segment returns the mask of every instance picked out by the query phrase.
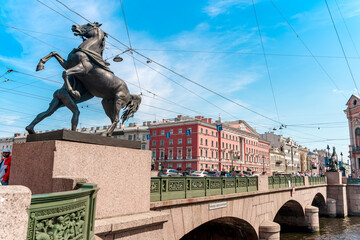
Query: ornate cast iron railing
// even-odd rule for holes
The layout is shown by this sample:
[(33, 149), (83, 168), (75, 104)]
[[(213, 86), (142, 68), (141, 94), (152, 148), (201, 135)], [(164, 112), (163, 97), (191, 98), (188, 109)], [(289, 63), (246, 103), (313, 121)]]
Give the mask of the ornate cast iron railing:
[(309, 185), (314, 185), (325, 184), (325, 177), (308, 177)]
[(258, 189), (258, 181), (257, 177), (153, 177), (151, 180), (151, 186), (150, 190), (151, 194), (151, 202), (167, 200), (191, 198), (207, 196), (219, 195), (235, 193), (257, 191)]
[(360, 184), (360, 179), (358, 178), (348, 178), (347, 180), (347, 184)]
[(29, 217), (27, 240), (57, 240), (55, 239), (91, 240), (95, 240), (94, 230), (96, 197), (98, 189), (96, 184), (85, 184), (79, 183), (76, 190), (65, 192), (32, 195), (30, 207), (28, 211)]
[(272, 176), (268, 178), (268, 185), (269, 189), (274, 189), (290, 187), (297, 186), (304, 186), (304, 177), (290, 177), (284, 176), (282, 177)]

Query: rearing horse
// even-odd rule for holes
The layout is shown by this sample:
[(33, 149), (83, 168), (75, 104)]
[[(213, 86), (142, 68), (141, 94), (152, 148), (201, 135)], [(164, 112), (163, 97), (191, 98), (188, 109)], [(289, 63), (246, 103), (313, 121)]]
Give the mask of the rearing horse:
[(81, 93), (70, 84), (69, 79), (73, 77), (82, 83), (85, 88), (91, 95), (102, 98), (102, 104), (106, 114), (110, 119), (113, 125), (102, 135), (111, 136), (119, 120), (120, 109), (125, 108), (121, 118), (123, 122), (131, 118), (138, 109), (141, 102), (141, 96), (130, 94), (126, 83), (115, 75), (107, 66), (109, 64), (102, 60), (102, 55), (105, 45), (105, 38), (106, 34), (100, 28), (101, 24), (95, 22), (84, 25), (73, 25), (72, 30), (75, 36), (80, 36), (84, 39), (83, 43), (73, 50), (68, 56), (67, 60), (64, 60), (57, 52), (53, 52), (41, 59), (37, 66), (37, 71), (44, 69), (44, 64), (54, 56), (59, 63), (65, 70), (62, 75), (67, 90), (74, 99), (82, 99)]

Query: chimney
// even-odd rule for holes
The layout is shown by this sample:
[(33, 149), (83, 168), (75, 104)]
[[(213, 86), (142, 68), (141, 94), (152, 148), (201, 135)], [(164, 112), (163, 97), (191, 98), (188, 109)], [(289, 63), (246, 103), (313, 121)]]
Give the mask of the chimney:
[(107, 128), (107, 126), (103, 126), (103, 130), (106, 130)]
[(143, 126), (147, 126), (147, 122), (143, 122)]
[(162, 122), (165, 123), (166, 123), (166, 119), (162, 119)]
[(16, 133), (15, 132), (14, 137), (20, 137), (21, 134), (20, 133)]
[(150, 126), (151, 125), (151, 121), (147, 121), (147, 126)]
[(129, 127), (134, 127), (134, 123), (129, 123)]
[(138, 125), (139, 124), (135, 122), (134, 125), (134, 127), (137, 127)]
[(125, 128), (125, 124), (121, 123), (120, 126), (121, 129)]
[(100, 130), (100, 129), (99, 125), (97, 128), (96, 126), (96, 130)]
[(195, 116), (196, 121), (197, 120), (200, 120), (204, 117), (202, 116)]
[(94, 127), (92, 127), (91, 126), (90, 131), (94, 131)]

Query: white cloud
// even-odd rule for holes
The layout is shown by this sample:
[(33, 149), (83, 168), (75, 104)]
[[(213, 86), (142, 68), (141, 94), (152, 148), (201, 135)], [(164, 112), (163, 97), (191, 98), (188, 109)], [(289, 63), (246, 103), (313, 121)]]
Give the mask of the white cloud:
[(235, 7), (236, 8), (243, 8), (248, 6), (252, 4), (253, 3), (249, 0), (210, 0), (208, 4), (203, 10), (205, 13), (212, 17), (215, 17), (221, 14), (228, 14), (231, 8)]

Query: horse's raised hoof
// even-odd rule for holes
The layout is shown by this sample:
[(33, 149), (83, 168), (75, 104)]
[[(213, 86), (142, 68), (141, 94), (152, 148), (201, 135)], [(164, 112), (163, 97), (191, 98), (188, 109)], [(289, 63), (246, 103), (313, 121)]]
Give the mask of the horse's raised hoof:
[(27, 126), (25, 129), (27, 130), (29, 134), (35, 134), (35, 132), (33, 128), (34, 127)]
[(38, 62), (40, 63), (37, 65), (36, 71), (39, 71), (44, 69), (44, 66), (42, 62)]

